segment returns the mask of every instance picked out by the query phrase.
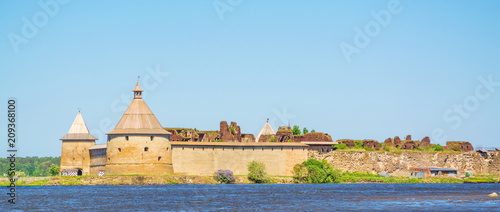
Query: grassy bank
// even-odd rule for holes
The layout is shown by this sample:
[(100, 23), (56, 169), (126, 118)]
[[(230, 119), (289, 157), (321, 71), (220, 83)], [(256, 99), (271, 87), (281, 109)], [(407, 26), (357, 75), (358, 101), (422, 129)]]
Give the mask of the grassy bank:
[[(44, 179), (36, 178), (21, 178), (16, 182), (16, 186), (28, 186), (51, 185), (146, 185), (191, 184), (217, 184), (213, 176), (208, 176), (169, 175), (165, 176), (154, 176), (125, 175), (121, 176), (66, 176), (48, 177)], [(426, 178), (414, 178), (410, 179), (407, 177), (384, 177), (368, 173), (352, 172), (354, 173), (346, 172), (342, 174), (340, 182), (343, 183), (462, 183), (466, 182), (475, 183), (483, 183), (498, 182), (498, 176), (493, 175), (475, 176), (471, 178), (458, 179), (456, 178), (442, 178), (438, 177)], [(273, 176), (271, 179), (273, 183), (292, 184), (294, 178), (286, 176)], [(251, 184), (252, 182), (247, 179), (247, 176), (236, 176), (236, 184)], [(0, 181), (0, 186), (6, 186), (10, 183), (7, 181)]]
[(422, 178), (395, 177), (387, 177), (379, 176), (375, 174), (367, 173), (356, 172), (350, 173), (351, 172), (346, 172), (342, 174), (341, 183), (462, 183), (466, 182), (475, 183), (487, 183), (498, 182), (498, 176), (492, 175), (478, 175), (473, 177), (461, 179), (461, 178), (436, 177)]
[[(118, 175), (116, 176), (55, 176), (57, 177), (35, 178), (25, 177), (19, 179), (15, 182), (16, 186), (26, 186), (49, 185), (165, 185), (172, 184), (170, 185), (181, 184), (218, 184), (213, 176), (201, 176), (179, 175), (154, 176), (134, 175)], [(292, 183), (292, 177), (285, 177), (277, 176), (272, 178), (274, 183)], [(236, 176), (236, 184), (248, 184), (253, 183), (245, 176)], [(11, 183), (6, 180), (4, 181), (0, 181), (0, 186), (7, 186)]]

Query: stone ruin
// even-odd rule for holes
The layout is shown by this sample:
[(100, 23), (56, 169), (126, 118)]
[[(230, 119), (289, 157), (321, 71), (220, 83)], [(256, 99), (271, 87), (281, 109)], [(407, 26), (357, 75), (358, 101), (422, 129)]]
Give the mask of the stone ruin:
[(237, 122), (231, 122), (230, 126), (229, 127), (227, 121), (221, 121), (220, 124), (220, 137), (223, 142), (241, 142), (241, 132), (240, 127), (235, 123)]
[(399, 147), (400, 149), (407, 150), (411, 150), (416, 148), (420, 145), (415, 141), (409, 140), (404, 140)]
[(350, 139), (339, 139), (341, 140), (337, 140), (338, 144), (347, 144), (345, 145), (349, 148), (351, 148), (355, 146), (354, 140)]
[(396, 135), (393, 141), (395, 147), (400, 147), (402, 143), (400, 138), (397, 136)]
[(375, 150), (379, 150), (380, 149), (380, 145), (378, 141), (369, 139), (365, 139), (364, 141), (363, 139), (363, 146), (366, 148), (371, 148)]
[(198, 131), (194, 129), (184, 128), (166, 128), (164, 129), (171, 133), (170, 140), (173, 141), (198, 141), (199, 138)]
[(277, 132), (276, 133), (276, 142), (287, 142), (291, 140), (293, 141), (293, 135), (291, 127), (287, 127), (283, 126), (284, 127), (279, 127)]
[(331, 142), (333, 141), (330, 135), (326, 134), (327, 133), (316, 132), (313, 132), (302, 135), (295, 135), (293, 136), (293, 140), (296, 142), (317, 141)]
[(278, 128), (278, 130), (275, 135), (263, 135), (259, 138), (259, 142), (333, 142), (331, 136), (325, 133), (317, 132), (312, 132), (302, 135), (293, 135), (291, 127), (283, 126)]
[(171, 133), (170, 140), (173, 141), (199, 142), (215, 142), (219, 141), (228, 142), (255, 142), (255, 138), (253, 134), (245, 134), (241, 133), (241, 129), (236, 122), (231, 122), (229, 126), (226, 121), (220, 121), (220, 131), (199, 131), (195, 129), (183, 128), (164, 128)]
[[(382, 147), (394, 147), (398, 148), (402, 150), (412, 150), (417, 148), (421, 148), (421, 149), (433, 146), (429, 137), (424, 137), (421, 141), (415, 140), (411, 140), (411, 135), (407, 135), (405, 140), (401, 140), (397, 135), (393, 138), (387, 138), (383, 143)], [(461, 141), (448, 141), (444, 147), (445, 149), (449, 149), (457, 151), (467, 152), (470, 151), (474, 151), (473, 145), (469, 142)], [(378, 151), (380, 146), (377, 141), (368, 139), (364, 139), (363, 142), (363, 146), (367, 148), (372, 148)], [(343, 143), (349, 148), (355, 147), (355, 141), (351, 139), (341, 139), (336, 141), (340, 144)]]
[(226, 121), (221, 121), (220, 124), (220, 139), (224, 142), (255, 142), (255, 137), (251, 134), (242, 134), (241, 131), (240, 126), (238, 126), (236, 122), (231, 122), (229, 126), (228, 125)]
[(430, 138), (428, 137), (424, 137), (421, 141), (411, 140), (412, 136), (408, 135), (404, 138), (407, 140), (402, 140), (397, 136), (393, 137), (395, 138), (389, 138), (385, 140), (383, 146), (398, 147), (396, 148), (407, 150), (411, 150), (416, 148), (420, 148), (431, 147), (432, 145), (430, 142)]
[(420, 141), (419, 148), (431, 147), (432, 145), (430, 141), (430, 138), (429, 137), (425, 137)]
[(474, 149), (471, 143), (470, 142), (460, 141), (450, 141), (446, 142), (446, 148), (449, 149), (457, 151), (464, 151), (462, 152), (474, 151)]
[(394, 143), (392, 138), (387, 138), (384, 142), (383, 146), (385, 147), (386, 146), (395, 147)]

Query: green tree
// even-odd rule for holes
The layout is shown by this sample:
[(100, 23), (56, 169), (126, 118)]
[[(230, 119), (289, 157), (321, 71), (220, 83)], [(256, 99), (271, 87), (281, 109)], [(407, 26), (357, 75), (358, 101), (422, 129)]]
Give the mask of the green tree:
[(60, 171), (60, 167), (58, 165), (54, 164), (53, 164), (50, 166), (50, 170), (49, 171), (52, 176), (54, 176), (58, 175)]
[(316, 132), (313, 128), (311, 131), (312, 133), (315, 132)]
[(269, 178), (265, 170), (266, 168), (264, 163), (255, 161), (253, 161), (248, 164), (248, 179), (256, 183), (265, 183), (269, 182)]
[[(16, 157), (16, 170), (23, 172), (28, 176), (32, 177), (41, 176), (50, 176), (50, 172), (49, 170), (52, 164), (56, 164), (56, 165), (60, 163), (60, 157)], [(0, 158), (0, 170), (8, 170), (10, 165), (9, 159), (5, 158)]]
[(304, 172), (300, 172), (301, 167), (297, 166), (297, 172), (294, 166), (294, 178), (297, 179), (303, 178), (303, 182), (312, 183), (339, 183), (342, 175), (340, 170), (334, 168), (325, 160), (320, 161), (315, 159), (309, 159), (301, 164), (306, 167), (308, 171), (305, 180), (303, 176)]
[(293, 136), (294, 135), (300, 135), (301, 133), (300, 127), (296, 125), (294, 125), (292, 129)]
[(305, 126), (302, 131), (304, 133), (302, 134), (306, 134), (310, 132), (309, 131)]
[(276, 142), (276, 139), (273, 135), (269, 140), (269, 142)]

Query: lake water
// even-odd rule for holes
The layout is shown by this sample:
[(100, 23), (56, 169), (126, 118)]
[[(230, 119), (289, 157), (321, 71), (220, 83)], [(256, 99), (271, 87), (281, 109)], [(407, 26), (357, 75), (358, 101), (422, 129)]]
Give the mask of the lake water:
[(31, 186), (17, 187), (18, 198), (15, 206), (8, 204), (6, 192), (1, 192), (4, 196), (0, 205), (0, 211), (16, 210), (21, 211), (119, 211), (175, 211), (182, 210), (186, 211), (241, 210), (250, 211), (275, 210), (342, 211), (453, 211), (500, 211), (500, 198), (486, 197), (493, 192), (500, 193), (500, 184), (298, 184), (240, 185), (164, 185), (142, 186)]

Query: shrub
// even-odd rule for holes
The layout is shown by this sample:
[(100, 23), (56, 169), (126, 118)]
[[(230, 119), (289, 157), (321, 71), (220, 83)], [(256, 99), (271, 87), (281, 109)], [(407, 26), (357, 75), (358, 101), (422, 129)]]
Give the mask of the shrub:
[(336, 150), (342, 150), (347, 149), (347, 145), (345, 143), (341, 143), (339, 144), (333, 145), (333, 149)]
[(266, 168), (264, 163), (255, 161), (253, 161), (248, 164), (248, 179), (254, 182), (255, 183), (265, 183), (269, 182), (269, 177), (268, 177), (266, 172), (265, 169)]
[(363, 149), (363, 142), (359, 141), (354, 141), (354, 145), (355, 143), (354, 148), (359, 149)]
[(433, 145), (432, 148), (436, 151), (444, 151), (444, 148), (440, 145)]
[[(320, 161), (315, 159), (310, 159), (300, 164), (296, 165), (294, 168), (294, 179), (299, 182), (314, 183), (340, 183), (341, 174), (340, 170), (334, 168), (325, 160)], [(307, 172), (304, 170), (307, 169)]]
[(276, 142), (276, 138), (273, 136), (272, 136), (269, 141), (270, 142)]
[(60, 171), (60, 167), (54, 164), (53, 163), (50, 167), (49, 171), (52, 176), (54, 176), (59, 175)]
[(226, 184), (234, 183), (236, 179), (235, 178), (232, 171), (228, 170), (217, 170), (217, 172), (215, 172), (215, 177), (217, 181), (217, 182), (221, 183)]
[(296, 183), (300, 183), (307, 182), (307, 177), (309, 173), (309, 172), (307, 168), (304, 164), (296, 164), (294, 167), (293, 171), (294, 177), (293, 176), (295, 184)]

